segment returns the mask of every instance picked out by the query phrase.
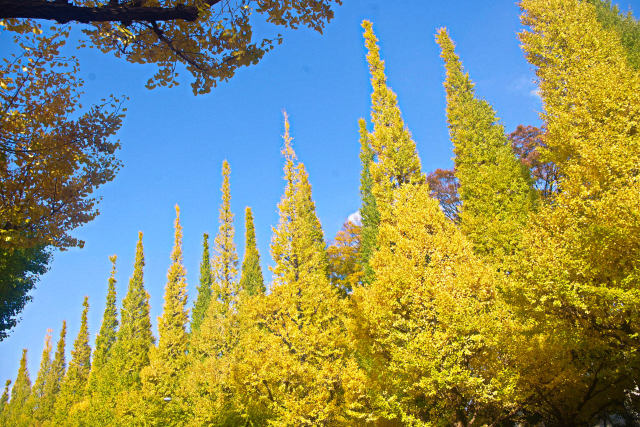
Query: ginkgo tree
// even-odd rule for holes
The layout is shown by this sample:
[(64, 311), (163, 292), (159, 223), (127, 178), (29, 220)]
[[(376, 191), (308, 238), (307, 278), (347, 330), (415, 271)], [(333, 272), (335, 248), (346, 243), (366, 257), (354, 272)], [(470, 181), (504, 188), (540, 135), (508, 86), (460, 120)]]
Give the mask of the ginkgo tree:
[(157, 66), (156, 73), (147, 81), (147, 88), (176, 85), (180, 68), (185, 67), (194, 79), (191, 84), (194, 94), (208, 93), (217, 83), (231, 78), (238, 68), (254, 64), (283, 40), (281, 33), (256, 37), (251, 17), (255, 14), (260, 18), (276, 26), (292, 29), (306, 27), (321, 32), (327, 22), (333, 18), (332, 5), (341, 4), (341, 0), (307, 0), (294, 2), (279, 0), (185, 0), (162, 0), (158, 2), (130, 1), (111, 1), (102, 4), (91, 0), (56, 1), (34, 0), (0, 0), (0, 22), (4, 22), (5, 28), (37, 28), (36, 20), (48, 20), (57, 22), (56, 28), (68, 28), (71, 22), (77, 23), (88, 38), (82, 42), (107, 53), (123, 58), (132, 63), (151, 63)]

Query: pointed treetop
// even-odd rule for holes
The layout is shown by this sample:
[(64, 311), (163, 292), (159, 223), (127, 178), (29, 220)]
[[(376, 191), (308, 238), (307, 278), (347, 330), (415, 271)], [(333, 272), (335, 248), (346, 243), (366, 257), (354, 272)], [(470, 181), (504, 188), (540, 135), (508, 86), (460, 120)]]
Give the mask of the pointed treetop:
[(437, 29), (436, 40), (441, 48), (441, 52), (440, 56), (444, 60), (446, 69), (446, 79), (444, 85), (447, 90), (447, 97), (467, 95), (473, 97), (475, 84), (470, 80), (468, 73), (465, 73), (464, 68), (459, 57), (455, 52), (455, 44), (450, 37), (446, 27)]
[(171, 260), (175, 263), (182, 263), (183, 260), (182, 255), (182, 239), (183, 235), (182, 232), (182, 228), (180, 224), (180, 209), (178, 204), (175, 205), (176, 217), (174, 223), (175, 230), (174, 245), (173, 250), (171, 256)]
[(179, 208), (176, 204), (175, 234), (174, 245), (171, 257), (172, 262), (167, 274), (167, 284), (165, 288), (163, 315), (158, 318), (159, 340), (158, 350), (160, 353), (156, 354), (161, 359), (174, 357), (182, 354), (182, 349), (186, 350), (186, 325), (188, 321), (188, 311), (186, 308), (187, 297), (186, 288), (186, 272), (182, 262), (182, 229), (180, 223)]
[(372, 104), (371, 117), (374, 128), (373, 132), (369, 136), (369, 142), (374, 153), (375, 161), (371, 165), (371, 174), (375, 184), (373, 191), (380, 204), (379, 209), (390, 204), (392, 199), (391, 190), (407, 183), (423, 183), (425, 178), (421, 171), (421, 166), (415, 143), (403, 120), (398, 104), (396, 94), (388, 87), (384, 69), (384, 63), (381, 59), (376, 37), (373, 31), (371, 22), (363, 21), (365, 44), (368, 51), (367, 57), (373, 90), (371, 97)]
[(141, 368), (149, 364), (149, 350), (155, 340), (152, 334), (149, 301), (149, 295), (144, 287), (144, 261), (143, 233), (139, 231), (134, 264), (134, 270), (129, 282), (127, 293), (122, 303), (120, 327), (112, 351), (109, 370), (115, 377), (111, 385), (114, 392), (119, 392), (125, 389), (138, 386), (140, 382), (139, 375)]
[(112, 264), (111, 272), (108, 281), (108, 290), (103, 318), (100, 330), (96, 338), (93, 360), (93, 372), (98, 370), (103, 367), (110, 355), (112, 347), (116, 339), (118, 323), (116, 301), (116, 290), (115, 286), (117, 281), (115, 280), (117, 255), (108, 256)]
[(194, 304), (192, 311), (191, 331), (195, 331), (199, 329), (203, 321), (211, 300), (212, 292), (212, 278), (211, 263), (208, 240), (209, 236), (206, 232), (203, 235), (203, 249), (202, 258), (200, 266), (200, 282), (199, 282), (197, 298)]
[(296, 155), (293, 149), (292, 144), (293, 139), (290, 135), (290, 125), (288, 113), (285, 111), (283, 111), (284, 123), (284, 130), (285, 132), (283, 136), (284, 146), (281, 152), (285, 159), (286, 164), (294, 164), (297, 159)]
[(11, 405), (15, 408), (21, 408), (29, 396), (31, 387), (31, 383), (27, 366), (27, 349), (23, 349), (18, 372), (14, 385), (11, 392)]
[(518, 249), (522, 230), (534, 206), (535, 198), (529, 171), (516, 157), (492, 106), (486, 101), (475, 96), (473, 83), (455, 52), (455, 45), (443, 27), (435, 37), (441, 47), (446, 69), (447, 117), (451, 140), (454, 146), (455, 159), (455, 174), (458, 179), (461, 204), (459, 217), (461, 229), (474, 245), (476, 253), (488, 256), (499, 263)]
[(245, 227), (246, 231), (245, 240), (245, 251), (242, 266), (242, 274), (239, 288), (250, 295), (264, 294), (266, 290), (262, 270), (260, 264), (260, 256), (257, 246), (254, 222), (252, 212), (250, 207), (246, 207), (245, 212)]

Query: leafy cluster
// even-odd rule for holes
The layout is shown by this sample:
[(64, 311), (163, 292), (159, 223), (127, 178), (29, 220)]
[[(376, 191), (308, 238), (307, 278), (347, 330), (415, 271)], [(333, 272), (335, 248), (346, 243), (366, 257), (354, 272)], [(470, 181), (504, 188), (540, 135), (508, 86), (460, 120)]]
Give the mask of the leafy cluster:
[(631, 66), (620, 33), (601, 23), (595, 6), (582, 0), (522, 0), (523, 50), (536, 71), (543, 103), (543, 130), (523, 126), (508, 138), (488, 101), (479, 99), (445, 28), (436, 33), (446, 71), (447, 117), (455, 155), (456, 170), (424, 175), (414, 142), (400, 113), (396, 96), (387, 85), (383, 63), (371, 23), (363, 22), (372, 84), (372, 131), (360, 120), (362, 223), (348, 222), (327, 248), (305, 166), (296, 158), (287, 115), (284, 124), (284, 190), (271, 243), (273, 281), (266, 290), (260, 265), (251, 210), (246, 210), (246, 246), (242, 270), (238, 273), (228, 163), (224, 161), (219, 227), (211, 257), (205, 236), (200, 284), (190, 329), (178, 212), (157, 345), (150, 328), (149, 299), (143, 280), (144, 254), (140, 234), (132, 278), (118, 320), (112, 272), (103, 322), (91, 362), (88, 348), (87, 300), (68, 369), (64, 356), (66, 325), (62, 329), (53, 360), (50, 340), (47, 336), (38, 375), (33, 387), (26, 366), (26, 349), (9, 398), (9, 382), (0, 401), (0, 422), (9, 425), (490, 425), (634, 425), (640, 422), (640, 339), (640, 170), (640, 74)]

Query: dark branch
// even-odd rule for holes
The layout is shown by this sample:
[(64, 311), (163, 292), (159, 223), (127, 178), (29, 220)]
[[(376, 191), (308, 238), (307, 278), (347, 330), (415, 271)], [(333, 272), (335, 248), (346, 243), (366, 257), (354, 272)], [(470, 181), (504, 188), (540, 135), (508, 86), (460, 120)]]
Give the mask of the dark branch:
[[(53, 2), (41, 0), (0, 0), (0, 18), (28, 18), (54, 20), (63, 23), (74, 21), (82, 23), (98, 22), (169, 21), (176, 20), (195, 21), (199, 15), (197, 7), (179, 4), (172, 8), (136, 6), (130, 3), (120, 5), (112, 3), (97, 7), (90, 7), (78, 6), (62, 1)], [(222, 0), (208, 0), (207, 2), (211, 7)]]

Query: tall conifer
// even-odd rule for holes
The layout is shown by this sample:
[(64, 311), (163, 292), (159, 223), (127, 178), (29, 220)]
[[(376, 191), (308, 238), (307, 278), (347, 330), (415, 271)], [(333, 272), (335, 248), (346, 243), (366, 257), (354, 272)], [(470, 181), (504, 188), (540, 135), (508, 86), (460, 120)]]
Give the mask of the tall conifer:
[(257, 246), (254, 222), (252, 212), (250, 207), (246, 207), (245, 212), (245, 251), (242, 266), (242, 272), (239, 285), (239, 289), (244, 291), (249, 295), (264, 294), (266, 290), (262, 270), (260, 264), (260, 256)]
[(112, 268), (108, 282), (108, 289), (104, 311), (100, 330), (96, 338), (95, 349), (93, 355), (92, 367), (89, 382), (89, 387), (93, 388), (97, 379), (96, 377), (109, 359), (112, 348), (116, 340), (118, 324), (116, 301), (116, 280), (115, 278), (117, 255), (108, 257), (112, 264)]
[(366, 128), (366, 121), (360, 118), (359, 123), (360, 147), (361, 175), (360, 193), (361, 201), (360, 215), (362, 219), (361, 230), (361, 239), (359, 255), (359, 263), (364, 273), (363, 282), (370, 283), (373, 278), (373, 270), (368, 262), (370, 258), (377, 246), (376, 242), (378, 231), (380, 216), (373, 193), (373, 179), (371, 173), (371, 166), (374, 160), (374, 154), (369, 141), (369, 134)]
[(49, 414), (43, 413), (41, 406), (41, 400), (44, 394), (46, 381), (51, 367), (51, 352), (52, 348), (51, 341), (50, 328), (45, 337), (45, 345), (42, 353), (40, 365), (36, 380), (33, 386), (29, 400), (29, 405), (31, 412), (33, 418), (38, 421), (41, 422), (45, 420)]
[(214, 287), (214, 297), (220, 300), (226, 309), (230, 308), (235, 299), (238, 291), (237, 276), (238, 258), (234, 238), (233, 214), (231, 211), (230, 202), (231, 198), (229, 181), (230, 173), (230, 168), (229, 164), (226, 160), (223, 162), (222, 173), (223, 180), (221, 189), (222, 195), (222, 201), (219, 211), (219, 229), (214, 241), (214, 255), (212, 261), (212, 267)]
[(7, 425), (22, 426), (26, 426), (30, 417), (28, 405), (28, 401), (31, 391), (31, 383), (27, 366), (27, 349), (23, 349), (18, 372), (15, 383), (11, 391), (11, 397), (7, 409)]
[(142, 393), (144, 401), (144, 421), (153, 425), (172, 424), (180, 424), (182, 415), (181, 407), (176, 398), (176, 392), (180, 386), (180, 378), (184, 373), (187, 363), (187, 351), (188, 339), (187, 328), (188, 318), (186, 282), (186, 272), (183, 265), (182, 244), (182, 228), (180, 224), (180, 210), (176, 204), (175, 235), (174, 245), (171, 255), (172, 262), (167, 274), (167, 284), (165, 288), (163, 314), (158, 319), (159, 338), (157, 347), (152, 347), (150, 354), (150, 364), (142, 370)]
[(65, 351), (66, 341), (66, 321), (63, 321), (59, 339), (56, 347), (56, 351), (45, 381), (43, 393), (38, 406), (40, 407), (43, 415), (47, 419), (51, 419), (53, 415), (56, 399), (58, 398), (60, 387), (66, 371)]
[(419, 183), (424, 182), (424, 176), (421, 172), (420, 160), (416, 150), (416, 145), (402, 118), (395, 93), (388, 87), (385, 72), (385, 64), (381, 58), (376, 36), (373, 31), (371, 22), (365, 20), (361, 23), (365, 30), (364, 34), (368, 62), (373, 90), (371, 97), (372, 106), (371, 117), (374, 128), (373, 132), (369, 135), (369, 142), (375, 156), (375, 161), (370, 164), (371, 175), (374, 183), (373, 192), (377, 200), (378, 209), (383, 210), (391, 201), (391, 190), (407, 183)]
[(84, 308), (82, 312), (80, 329), (74, 343), (73, 349), (71, 353), (72, 357), (70, 361), (66, 374), (61, 384), (60, 391), (55, 406), (55, 417), (58, 424), (62, 424), (67, 417), (72, 406), (82, 400), (85, 395), (88, 380), (91, 368), (91, 348), (89, 344), (89, 334), (87, 321), (87, 317), (89, 308), (88, 298), (86, 295), (83, 302)]
[[(296, 157), (292, 147), (288, 120), (285, 114), (284, 154), (285, 160), (285, 192), (279, 204), (280, 220), (272, 238), (271, 252), (276, 264), (273, 268), (274, 283), (270, 294), (257, 301), (254, 307), (246, 307), (247, 315), (253, 315), (255, 320), (247, 323), (237, 348), (238, 356), (248, 361), (240, 367), (237, 378), (251, 378), (251, 381), (235, 382), (237, 394), (245, 397), (236, 400), (236, 406), (241, 408), (253, 423), (263, 424), (269, 421), (284, 424), (335, 424), (340, 418), (342, 408), (333, 397), (342, 394), (340, 377), (343, 367), (341, 363), (343, 331), (341, 312), (342, 305), (336, 290), (328, 281), (328, 263), (322, 229), (316, 214), (307, 173), (303, 164), (295, 164)], [(260, 398), (266, 392), (270, 397), (269, 401)]]
[(151, 326), (149, 300), (149, 295), (144, 287), (143, 269), (145, 264), (142, 238), (143, 234), (139, 232), (135, 258), (133, 275), (130, 280), (127, 293), (123, 301), (120, 326), (113, 349), (113, 354), (111, 358), (113, 371), (116, 383), (114, 389), (120, 391), (131, 388), (138, 388), (140, 383), (140, 370), (149, 363), (149, 350), (155, 340), (152, 335)]
[(209, 249), (208, 234), (204, 232), (203, 237), (203, 253), (200, 268), (200, 275), (197, 298), (194, 304), (192, 311), (191, 330), (192, 332), (199, 329), (204, 319), (212, 297), (212, 279), (211, 262)]
[(484, 100), (476, 98), (474, 86), (454, 50), (454, 45), (445, 29), (439, 29), (436, 39), (441, 48), (446, 70), (447, 114), (451, 139), (454, 145), (455, 159), (455, 172), (460, 184), (459, 191), (462, 204), (459, 215), (462, 230), (473, 243), (477, 252), (482, 255), (487, 255), (498, 261), (515, 252), (519, 245), (522, 229), (534, 204), (535, 195), (528, 169), (516, 157), (492, 107)]

